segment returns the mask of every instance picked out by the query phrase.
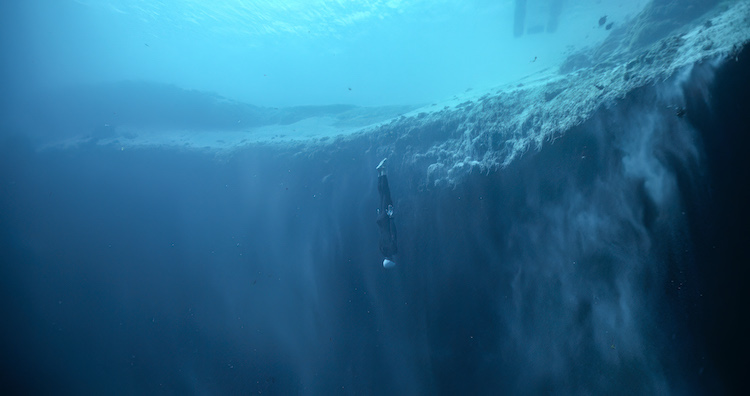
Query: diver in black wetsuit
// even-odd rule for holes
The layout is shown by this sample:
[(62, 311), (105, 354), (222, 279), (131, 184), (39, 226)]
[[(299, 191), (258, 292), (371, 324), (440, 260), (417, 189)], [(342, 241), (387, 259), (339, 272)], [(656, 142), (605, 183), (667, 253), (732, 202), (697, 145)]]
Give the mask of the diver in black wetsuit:
[(393, 218), (393, 205), (385, 169), (385, 165), (386, 159), (383, 159), (376, 168), (378, 172), (378, 190), (380, 197), (380, 206), (378, 210), (377, 222), (380, 231), (379, 246), (381, 252), (385, 257), (382, 265), (386, 268), (391, 268), (395, 266), (394, 255), (398, 252), (396, 230)]

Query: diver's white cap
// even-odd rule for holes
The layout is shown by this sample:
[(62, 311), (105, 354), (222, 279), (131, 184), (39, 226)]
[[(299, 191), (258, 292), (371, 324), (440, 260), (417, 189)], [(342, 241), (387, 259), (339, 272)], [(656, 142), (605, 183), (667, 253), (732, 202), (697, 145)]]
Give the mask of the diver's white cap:
[(389, 269), (395, 267), (396, 263), (386, 258), (386, 259), (383, 260), (383, 267), (387, 269)]

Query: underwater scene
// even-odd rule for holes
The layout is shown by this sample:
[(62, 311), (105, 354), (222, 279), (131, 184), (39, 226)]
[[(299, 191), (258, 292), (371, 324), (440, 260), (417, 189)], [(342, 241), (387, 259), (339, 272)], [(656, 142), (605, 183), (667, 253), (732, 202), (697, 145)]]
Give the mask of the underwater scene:
[(0, 5), (0, 390), (10, 395), (732, 395), (746, 393), (750, 255), (750, 111), (750, 0), (11, 0)]

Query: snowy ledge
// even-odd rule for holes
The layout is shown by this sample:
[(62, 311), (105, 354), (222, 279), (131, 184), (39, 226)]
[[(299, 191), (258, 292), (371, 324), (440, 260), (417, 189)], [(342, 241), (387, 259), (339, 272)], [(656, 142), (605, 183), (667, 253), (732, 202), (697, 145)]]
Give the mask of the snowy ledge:
[[(102, 129), (99, 136), (91, 135), (54, 142), (46, 147), (64, 148), (93, 144), (124, 150), (141, 147), (168, 147), (189, 150), (204, 150), (221, 156), (248, 149), (269, 149), (305, 155), (330, 155), (338, 150), (368, 150), (372, 148), (426, 174), (426, 181), (435, 184), (453, 184), (472, 171), (486, 171), (505, 166), (531, 148), (538, 148), (592, 117), (596, 109), (614, 104), (633, 90), (662, 82), (706, 60), (720, 62), (734, 57), (750, 39), (750, 0), (722, 2), (705, 12), (697, 6), (693, 16), (684, 20), (666, 20), (665, 15), (678, 15), (675, 4), (648, 7), (630, 23), (614, 30), (602, 44), (571, 55), (557, 69), (548, 69), (510, 84), (482, 91), (474, 90), (445, 101), (416, 109), (412, 106), (363, 107), (347, 106), (320, 106), (316, 108), (263, 109), (237, 103), (229, 103), (230, 111), (241, 115), (243, 128), (212, 128), (191, 131), (180, 127), (162, 127), (130, 126), (124, 123)], [(676, 110), (683, 103), (673, 103)]]
[(552, 140), (590, 118), (597, 109), (613, 103), (635, 89), (661, 82), (698, 63), (708, 60), (721, 61), (733, 58), (750, 39), (750, 1), (721, 3), (708, 12), (648, 45), (637, 47), (633, 44), (641, 32), (640, 26), (648, 26), (648, 16), (641, 15), (634, 25), (615, 33), (599, 47), (572, 55), (562, 65), (560, 74), (530, 77), (516, 83), (481, 95), (419, 109), (390, 123), (363, 132), (373, 144), (389, 146), (391, 152), (404, 155), (404, 161), (427, 167), (427, 181), (436, 184), (452, 184), (473, 170), (485, 171), (505, 166), (530, 148), (540, 148), (543, 142)]

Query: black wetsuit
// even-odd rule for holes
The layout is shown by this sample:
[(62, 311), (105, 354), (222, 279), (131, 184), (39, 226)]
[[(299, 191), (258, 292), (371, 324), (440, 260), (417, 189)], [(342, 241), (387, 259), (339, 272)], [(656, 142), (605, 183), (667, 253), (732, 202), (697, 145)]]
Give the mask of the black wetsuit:
[(396, 228), (393, 219), (388, 215), (389, 207), (392, 213), (393, 207), (393, 203), (390, 195), (390, 191), (386, 174), (378, 176), (378, 190), (380, 197), (380, 206), (377, 221), (380, 231), (379, 247), (382, 254), (387, 258), (391, 259), (397, 252)]

